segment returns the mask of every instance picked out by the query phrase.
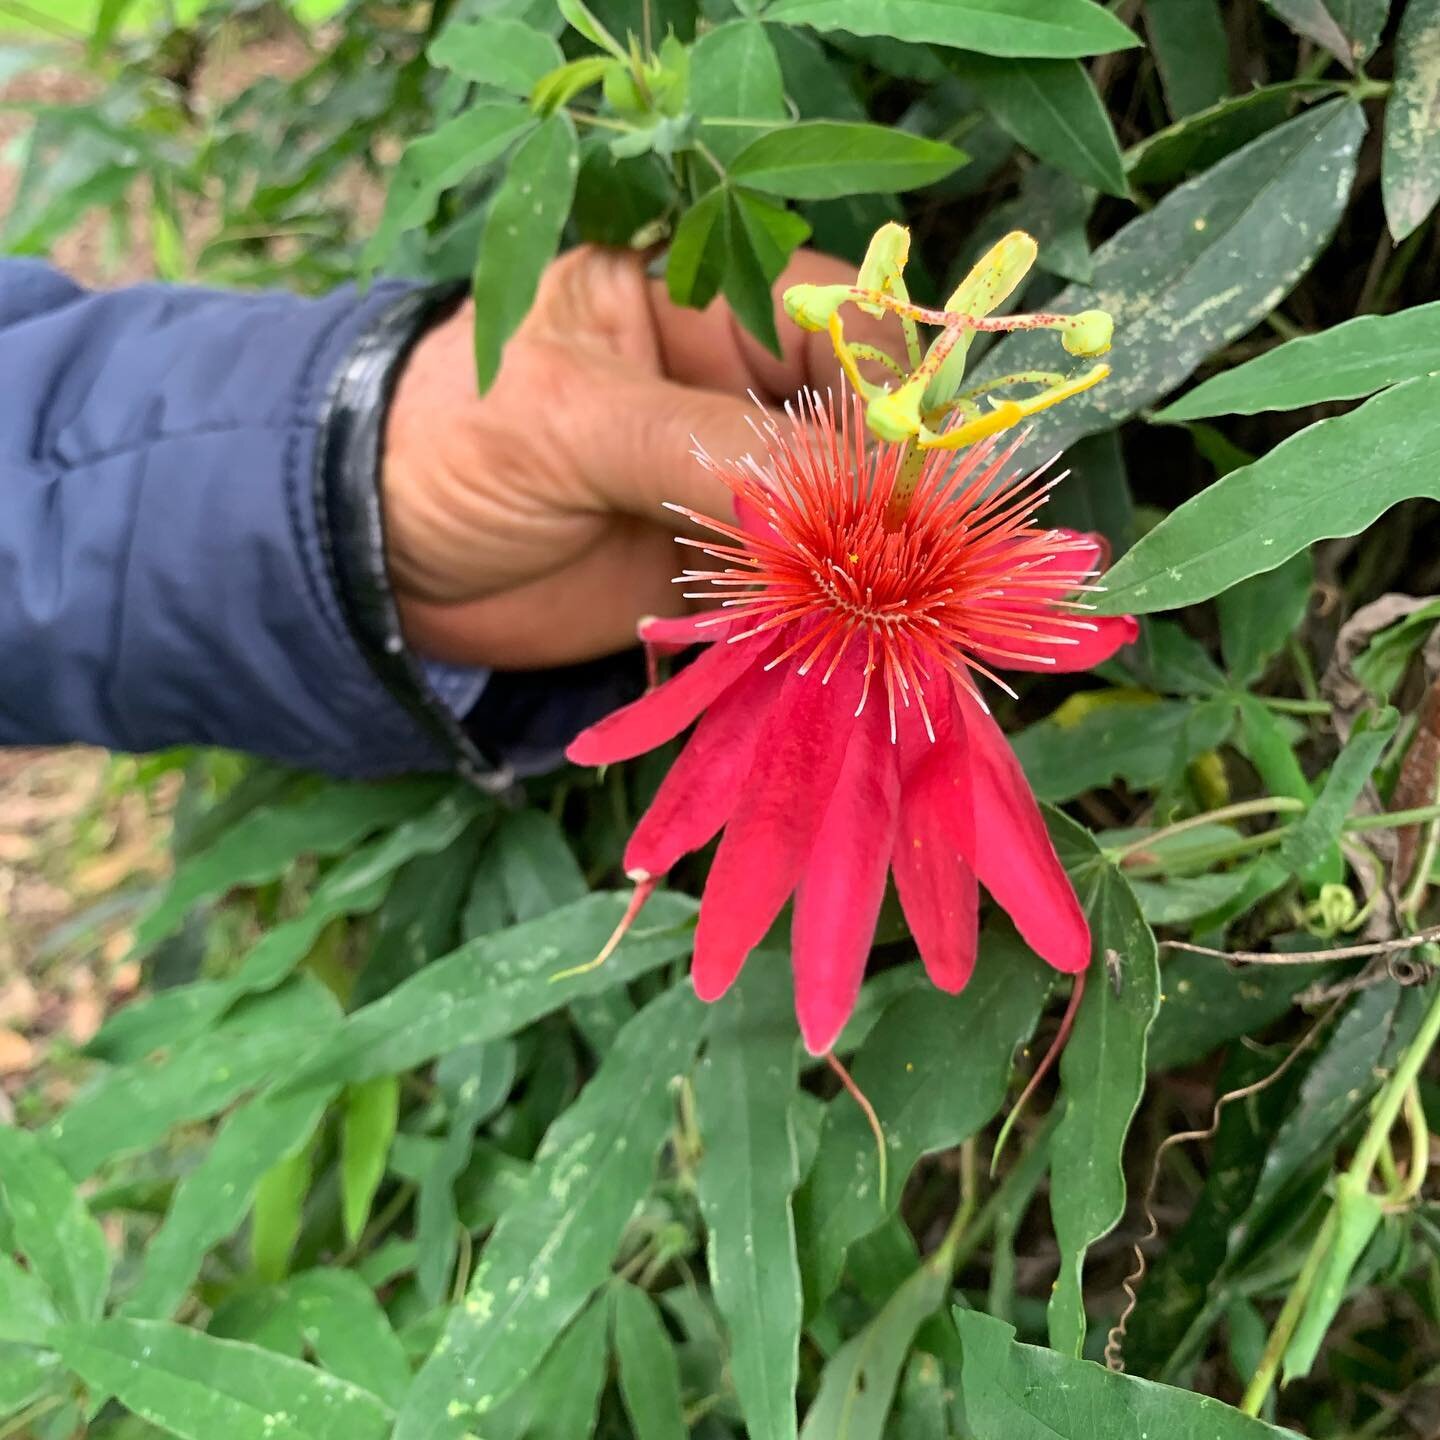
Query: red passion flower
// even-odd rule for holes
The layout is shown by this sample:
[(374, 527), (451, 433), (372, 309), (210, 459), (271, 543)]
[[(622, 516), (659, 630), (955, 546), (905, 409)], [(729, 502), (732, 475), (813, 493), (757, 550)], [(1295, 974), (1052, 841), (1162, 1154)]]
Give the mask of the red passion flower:
[(1055, 478), (1006, 476), (1019, 440), (1003, 448), (993, 438), (962, 453), (931, 450), (916, 478), (902, 446), (869, 444), (859, 401), (832, 403), (810, 394), (786, 429), (764, 426), (765, 458), (718, 463), (698, 448), (696, 457), (734, 492), (736, 519), (727, 522), (673, 506), (716, 540), (683, 539), (724, 568), (688, 570), (681, 578), (721, 604), (702, 616), (641, 622), (641, 639), (664, 651), (705, 643), (706, 650), (663, 684), (579, 735), (567, 752), (575, 763), (598, 765), (635, 757), (700, 721), (629, 841), (624, 865), (638, 887), (629, 919), (667, 870), (724, 830), (701, 901), (692, 974), (701, 999), (721, 997), (793, 894), (792, 958), (799, 1026), (812, 1054), (830, 1050), (857, 998), (889, 872), (930, 978), (942, 991), (961, 991), (976, 959), (978, 884), (1008, 912), (1028, 944), (1057, 970), (1079, 973), (1090, 961), (1089, 927), (1018, 763), (981, 695), (982, 679), (1007, 688), (996, 670), (1073, 671), (1095, 666), (1137, 636), (1134, 618), (1091, 618), (1080, 601), (1105, 554), (1100, 538), (1033, 523)]

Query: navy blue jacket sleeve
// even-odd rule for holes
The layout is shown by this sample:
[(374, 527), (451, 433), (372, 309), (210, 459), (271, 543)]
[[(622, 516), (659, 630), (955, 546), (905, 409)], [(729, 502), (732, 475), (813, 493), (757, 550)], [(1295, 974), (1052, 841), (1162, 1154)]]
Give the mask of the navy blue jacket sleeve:
[(567, 735), (628, 687), (607, 668), (592, 676), (531, 678), (514, 687), (481, 673), (453, 675), (405, 653), (385, 579), (375, 474), (385, 401), (406, 347), (403, 326), (423, 324), (426, 306), (409, 287), (390, 284), (308, 300), (281, 294), (239, 295), (154, 285), (91, 294), (38, 261), (0, 260), (0, 744), (46, 744), (80, 740), (138, 752), (182, 744), (227, 745), (307, 768), (359, 776), (452, 766), (495, 781), (513, 756), (525, 770), (551, 763)]

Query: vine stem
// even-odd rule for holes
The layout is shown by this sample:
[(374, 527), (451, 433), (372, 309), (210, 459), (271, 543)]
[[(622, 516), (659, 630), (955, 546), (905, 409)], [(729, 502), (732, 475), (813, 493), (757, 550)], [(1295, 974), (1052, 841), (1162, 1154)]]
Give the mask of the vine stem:
[[(1440, 986), (1436, 988), (1417, 1033), (1376, 1098), (1367, 1128), (1342, 1179), (1366, 1190), (1381, 1153), (1428, 1056), (1440, 1038)], [(1240, 1407), (1243, 1413), (1257, 1417), (1274, 1385), (1275, 1378), (1300, 1319), (1316, 1277), (1332, 1245), (1338, 1223), (1338, 1210), (1333, 1202), (1269, 1336), (1257, 1370), (1247, 1388)]]

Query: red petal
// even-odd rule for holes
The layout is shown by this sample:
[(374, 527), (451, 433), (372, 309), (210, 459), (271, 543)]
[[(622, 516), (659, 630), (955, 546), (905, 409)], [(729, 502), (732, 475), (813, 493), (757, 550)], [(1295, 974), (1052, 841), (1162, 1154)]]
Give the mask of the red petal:
[(868, 707), (856, 723), (836, 785), (796, 893), (792, 943), (797, 1015), (807, 1049), (816, 1056), (828, 1052), (853, 1010), (863, 978), (883, 897), (899, 802), (898, 754), (888, 737), (888, 717), (879, 706)]
[[(1139, 623), (1133, 616), (1105, 617), (1075, 616), (1093, 629), (1054, 626), (1048, 636), (1043, 630), (1052, 616), (1042, 612), (1035, 612), (1024, 617), (1041, 629), (1021, 637), (984, 634), (976, 637), (1005, 651), (1019, 651), (1038, 657), (1054, 657), (1052, 661), (994, 657), (994, 666), (1001, 669), (1049, 673), (1066, 673), (1091, 669), (1109, 659), (1123, 646), (1134, 642), (1139, 637)], [(979, 658), (986, 662), (986, 655), (982, 651)]]
[(1014, 755), (996, 723), (970, 696), (957, 686), (973, 798), (974, 830), (967, 855), (981, 883), (1009, 914), (1023, 938), (1039, 956), (1061, 971), (1076, 972), (1087, 968), (1091, 951), (1089, 927), (1073, 888), (1058, 859), (1032, 792)]
[(638, 639), (664, 654), (675, 653), (693, 644), (711, 642), (724, 637), (733, 623), (731, 616), (715, 610), (690, 616), (676, 617), (646, 616), (637, 625)]
[(628, 873), (664, 874), (682, 856), (706, 844), (730, 818), (755, 755), (758, 736), (780, 689), (783, 674), (758, 667), (740, 678), (710, 706), (665, 779), (631, 837), (625, 853), (624, 865)]
[(858, 696), (855, 667), (843, 667), (826, 686), (818, 673), (789, 670), (757, 740), (757, 756), (721, 842), (704, 891), (696, 937), (692, 974), (697, 994), (706, 1001), (718, 998), (733, 982), (750, 950), (762, 939), (792, 891), (812, 847), (843, 762), (846, 745), (855, 728), (852, 716)]
[(711, 646), (667, 682), (580, 733), (565, 752), (573, 763), (585, 765), (609, 764), (644, 753), (669, 740), (686, 728), (697, 716), (766, 653), (769, 643), (760, 637), (753, 641)]

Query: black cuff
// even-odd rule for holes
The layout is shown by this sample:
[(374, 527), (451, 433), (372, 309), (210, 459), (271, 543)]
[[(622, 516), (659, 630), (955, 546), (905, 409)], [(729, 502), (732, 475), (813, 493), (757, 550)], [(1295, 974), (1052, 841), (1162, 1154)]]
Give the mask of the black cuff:
[(513, 776), (495, 755), (478, 744), (428, 685), (419, 659), (407, 648), (387, 568), (380, 484), (383, 438), (397, 379), (415, 344), (432, 326), (451, 315), (464, 298), (467, 287), (459, 283), (410, 291), (384, 310), (359, 337), (332, 382), (321, 413), (314, 479), (314, 501), (325, 560), (348, 625), (364, 656), (387, 689), (426, 732), (456, 756), (460, 774), (488, 788), (505, 788)]

